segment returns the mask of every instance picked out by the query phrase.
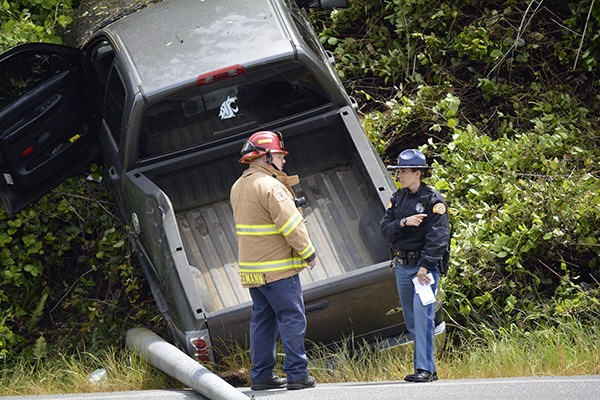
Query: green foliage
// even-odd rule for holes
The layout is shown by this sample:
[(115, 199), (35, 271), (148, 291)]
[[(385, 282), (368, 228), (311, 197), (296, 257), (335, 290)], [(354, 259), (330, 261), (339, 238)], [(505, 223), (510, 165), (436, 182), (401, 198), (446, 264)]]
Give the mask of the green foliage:
[(498, 1), (452, 0), (435, 2), (416, 0), (389, 0), (384, 2), (369, 0), (352, 2), (348, 9), (334, 11), (327, 20), (320, 14), (315, 15), (316, 24), (324, 27), (320, 32), (321, 42), (332, 50), (336, 56), (339, 73), (352, 90), (369, 94), (376, 98), (395, 96), (397, 89), (406, 84), (410, 92), (420, 85), (468, 88), (476, 87), (478, 80), (484, 79), (497, 85), (521, 83), (539, 79), (550, 84), (562, 79), (576, 80), (599, 79), (591, 75), (579, 76), (579, 73), (592, 73), (600, 56), (600, 13), (598, 6), (593, 9), (591, 0), (570, 1), (553, 6), (551, 10), (540, 3), (521, 0), (505, 2)]
[(581, 32), (581, 39), (575, 35), (569, 35), (564, 37), (562, 41), (558, 43), (555, 50), (555, 54), (562, 63), (570, 65), (575, 69), (579, 67), (590, 72), (599, 66), (600, 60), (600, 31), (598, 28), (600, 24), (600, 8), (597, 3), (590, 1), (583, 0), (569, 3), (570, 17), (564, 21), (565, 25), (576, 32)]
[(467, 338), (481, 334), (483, 325), (494, 329), (511, 323), (532, 328), (540, 318), (553, 324), (571, 315), (583, 321), (596, 320), (600, 314), (600, 242), (600, 182), (599, 178), (600, 78), (595, 69), (600, 52), (600, 9), (589, 0), (564, 2), (549, 9), (536, 2), (516, 0), (505, 2), (395, 0), (383, 1), (352, 2), (350, 9), (333, 12), (325, 22), (321, 21), (321, 41), (336, 54), (338, 71), (353, 92), (363, 101), (365, 131), (385, 161), (392, 161), (403, 148), (419, 146), (436, 165), (431, 181), (447, 198), (455, 231), (450, 270), (443, 283), (446, 298), (445, 309), (453, 326), (460, 327)]
[(447, 139), (452, 129), (458, 125), (457, 115), (461, 102), (451, 91), (444, 91), (444, 87), (419, 85), (411, 95), (398, 91), (396, 96), (386, 101), (374, 99), (367, 95), (372, 104), (379, 104), (382, 109), (377, 109), (365, 114), (362, 120), (364, 130), (380, 155), (387, 159), (394, 159), (400, 150), (407, 147), (407, 142), (414, 142), (415, 133), (434, 138), (438, 141)]
[[(445, 192), (454, 212), (452, 216), (455, 225), (453, 264), (445, 286), (448, 308), (460, 311), (454, 316), (464, 324), (485, 321), (496, 326), (512, 320), (523, 321), (534, 311), (546, 310), (546, 316), (576, 314), (583, 320), (600, 314), (598, 298), (589, 294), (599, 291), (597, 284), (600, 273), (598, 239), (600, 235), (600, 183), (593, 166), (600, 157), (598, 149), (583, 150), (591, 132), (579, 130), (567, 135), (546, 131), (517, 134), (512, 140), (505, 136), (495, 140), (479, 133), (471, 126), (455, 129), (453, 140), (446, 146), (429, 146), (438, 150), (441, 160), (433, 178), (437, 187)], [(560, 304), (574, 296), (580, 300), (567, 307), (551, 307), (552, 303)]]
[(41, 359), (60, 350), (68, 352), (83, 347), (92, 351), (114, 342), (115, 338), (124, 338), (127, 325), (140, 320), (151, 325), (158, 315), (127, 239), (127, 232), (121, 228), (111, 196), (103, 185), (79, 177), (70, 179), (39, 201), (37, 205), (19, 213), (13, 218), (8, 218), (4, 212), (0, 212), (0, 261), (3, 266), (0, 275), (0, 352), (9, 359), (17, 355), (28, 355), (33, 359)]
[(64, 28), (72, 22), (71, 14), (72, 10), (72, 4), (71, 0), (28, 0), (10, 1), (4, 0), (0, 2), (0, 52), (22, 43), (31, 42), (39, 42), (62, 43), (61, 38), (57, 35), (56, 31), (59, 27)]

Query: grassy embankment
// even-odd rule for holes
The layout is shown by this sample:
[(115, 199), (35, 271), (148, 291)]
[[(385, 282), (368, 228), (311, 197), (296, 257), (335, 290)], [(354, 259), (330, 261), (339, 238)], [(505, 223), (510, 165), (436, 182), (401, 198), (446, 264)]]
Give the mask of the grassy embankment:
[[(482, 378), (554, 375), (577, 375), (600, 374), (600, 326), (583, 326), (575, 321), (555, 327), (545, 327), (533, 332), (524, 332), (517, 329), (504, 329), (483, 333), (478, 340), (460, 348), (451, 345), (438, 357), (438, 370), (441, 379)], [(44, 359), (35, 364), (24, 362), (11, 369), (4, 369), (0, 375), (0, 396), (103, 391), (115, 391), (181, 388), (181, 384), (151, 366), (129, 351), (111, 349), (98, 356), (85, 353), (57, 359)], [(387, 381), (399, 380), (412, 369), (412, 350), (409, 345), (404, 347), (378, 353), (364, 353), (358, 357), (350, 358), (344, 348), (334, 355), (324, 352), (311, 360), (310, 370), (320, 382)], [(223, 376), (239, 376), (246, 379), (249, 366), (249, 358), (247, 353), (240, 351), (216, 372)], [(96, 384), (88, 380), (88, 374), (98, 368), (106, 368), (108, 378)], [(448, 339), (454, 343), (451, 336), (461, 334), (453, 331)]]

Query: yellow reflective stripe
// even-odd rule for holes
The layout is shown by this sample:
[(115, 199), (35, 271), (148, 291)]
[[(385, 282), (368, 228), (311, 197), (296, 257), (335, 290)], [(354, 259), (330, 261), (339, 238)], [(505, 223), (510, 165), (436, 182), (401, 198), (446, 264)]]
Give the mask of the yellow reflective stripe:
[(236, 235), (266, 235), (279, 234), (279, 232), (274, 224), (256, 225), (236, 224)]
[(299, 225), (302, 220), (302, 215), (299, 213), (297, 213), (289, 219), (280, 229), (280, 232), (284, 235), (282, 236), (287, 236)]
[(302, 216), (300, 213), (296, 213), (278, 230), (274, 224), (257, 225), (245, 224), (236, 224), (236, 235), (271, 235), (280, 233), (284, 236), (288, 236), (302, 221)]
[(303, 258), (307, 258), (313, 254), (314, 252), (315, 254), (315, 250), (312, 244), (310, 242), (309, 244), (305, 249), (298, 253)]
[(286, 259), (261, 262), (239, 262), (240, 272), (245, 273), (263, 273), (304, 267), (306, 265), (304, 261), (300, 258), (295, 257)]

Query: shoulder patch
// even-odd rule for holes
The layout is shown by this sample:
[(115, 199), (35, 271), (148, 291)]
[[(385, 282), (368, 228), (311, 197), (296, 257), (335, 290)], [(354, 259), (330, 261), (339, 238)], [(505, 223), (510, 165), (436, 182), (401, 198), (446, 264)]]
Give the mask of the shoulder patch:
[(275, 199), (280, 202), (285, 200), (289, 198), (284, 190), (281, 190), (274, 193), (274, 195)]
[(444, 203), (438, 203), (433, 206), (433, 212), (439, 214), (445, 214), (446, 212), (446, 207)]

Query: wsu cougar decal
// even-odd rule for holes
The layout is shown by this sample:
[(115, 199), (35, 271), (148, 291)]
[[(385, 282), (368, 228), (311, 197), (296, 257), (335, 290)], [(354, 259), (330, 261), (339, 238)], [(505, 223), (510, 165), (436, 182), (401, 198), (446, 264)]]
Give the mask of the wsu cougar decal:
[(237, 100), (237, 96), (231, 97), (228, 96), (226, 100), (221, 104), (219, 116), (222, 120), (225, 119), (233, 118), (239, 110), (239, 109), (235, 103)]

